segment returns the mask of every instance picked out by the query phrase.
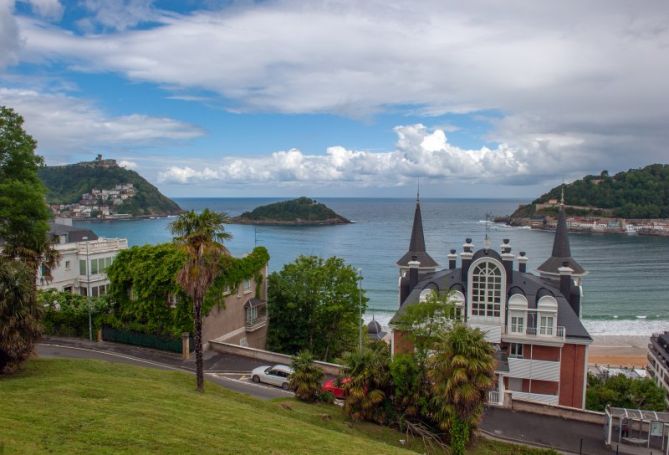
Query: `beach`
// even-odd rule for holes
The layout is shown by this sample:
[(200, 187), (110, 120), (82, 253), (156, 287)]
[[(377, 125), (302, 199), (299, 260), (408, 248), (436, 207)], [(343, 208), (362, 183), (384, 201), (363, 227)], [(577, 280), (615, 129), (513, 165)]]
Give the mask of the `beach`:
[(650, 341), (650, 336), (624, 335), (594, 335), (594, 340), (589, 349), (589, 364), (629, 367), (645, 367), (647, 362), (647, 346)]

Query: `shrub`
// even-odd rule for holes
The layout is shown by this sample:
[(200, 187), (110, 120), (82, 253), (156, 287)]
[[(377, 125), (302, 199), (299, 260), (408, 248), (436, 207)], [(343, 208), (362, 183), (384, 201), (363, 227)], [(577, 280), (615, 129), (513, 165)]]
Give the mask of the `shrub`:
[[(88, 337), (89, 331), (89, 301), (86, 297), (66, 292), (60, 292), (53, 290), (38, 292), (38, 301), (44, 310), (43, 320), (44, 332), (47, 335), (82, 337)], [(95, 297), (90, 299), (90, 308), (93, 326), (93, 330), (99, 329), (106, 316), (110, 314), (111, 306), (106, 297)]]
[(302, 401), (311, 402), (317, 401), (320, 397), (321, 393), (321, 381), (323, 377), (323, 372), (314, 363), (313, 355), (308, 351), (303, 351), (293, 358), (293, 372), (289, 379), (289, 386), (294, 391), (297, 398)]

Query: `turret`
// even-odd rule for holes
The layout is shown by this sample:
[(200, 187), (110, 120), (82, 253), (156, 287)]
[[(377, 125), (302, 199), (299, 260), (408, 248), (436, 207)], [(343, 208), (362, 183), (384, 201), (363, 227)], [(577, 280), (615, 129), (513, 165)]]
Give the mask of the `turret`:
[(409, 262), (413, 260), (414, 256), (419, 263), (421, 271), (434, 271), (439, 265), (426, 251), (422, 220), (421, 209), (419, 198), (417, 197), (409, 249), (400, 260), (396, 263), (400, 270), (402, 276), (409, 268)]
[(570, 246), (568, 235), (568, 228), (563, 204), (561, 204), (559, 212), (551, 257), (538, 267), (538, 270), (542, 276), (556, 279), (560, 276), (559, 269), (566, 263), (568, 267), (572, 269), (574, 277), (582, 277), (588, 273), (571, 255)]

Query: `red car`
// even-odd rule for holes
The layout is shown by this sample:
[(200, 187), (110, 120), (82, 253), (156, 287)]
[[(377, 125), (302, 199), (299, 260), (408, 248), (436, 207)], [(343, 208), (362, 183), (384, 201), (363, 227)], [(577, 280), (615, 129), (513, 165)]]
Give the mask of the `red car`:
[(336, 379), (330, 379), (324, 382), (322, 389), (323, 392), (329, 392), (333, 394), (336, 399), (346, 399), (346, 392), (343, 386), (351, 381), (351, 377), (346, 377), (340, 380)]

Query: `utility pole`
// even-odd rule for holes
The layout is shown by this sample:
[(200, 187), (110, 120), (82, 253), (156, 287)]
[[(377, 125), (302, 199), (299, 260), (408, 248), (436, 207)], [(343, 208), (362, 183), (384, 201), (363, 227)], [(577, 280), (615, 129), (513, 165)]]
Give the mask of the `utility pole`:
[(92, 330), (92, 320), (91, 303), (90, 296), (91, 292), (90, 283), (90, 268), (89, 249), (88, 238), (89, 237), (85, 236), (81, 238), (86, 242), (86, 265), (87, 287), (87, 293), (86, 298), (87, 296), (88, 315), (89, 335), (89, 341), (93, 341)]

